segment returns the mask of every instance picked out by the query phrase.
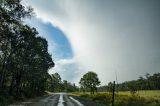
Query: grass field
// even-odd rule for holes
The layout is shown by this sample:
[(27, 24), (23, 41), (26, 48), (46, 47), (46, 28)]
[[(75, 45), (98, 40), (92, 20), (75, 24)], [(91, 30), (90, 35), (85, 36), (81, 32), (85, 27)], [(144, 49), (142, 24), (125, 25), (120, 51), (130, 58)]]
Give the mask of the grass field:
[[(148, 90), (144, 91), (139, 91), (135, 94), (134, 95), (132, 94), (128, 91), (121, 91), (117, 93), (119, 94), (115, 93), (115, 106), (160, 106), (160, 90)], [(78, 93), (74, 93), (74, 95), (80, 96), (84, 98), (98, 102), (105, 104), (107, 105), (105, 106), (111, 106), (112, 96), (113, 95), (109, 92), (100, 92), (93, 94), (95, 95), (91, 95), (88, 93), (80, 93), (76, 92)]]
[[(143, 90), (139, 91), (135, 94), (141, 97), (147, 98), (151, 98), (158, 99), (160, 100), (160, 90)], [(118, 94), (123, 95), (131, 95), (130, 91), (122, 91), (118, 92)]]

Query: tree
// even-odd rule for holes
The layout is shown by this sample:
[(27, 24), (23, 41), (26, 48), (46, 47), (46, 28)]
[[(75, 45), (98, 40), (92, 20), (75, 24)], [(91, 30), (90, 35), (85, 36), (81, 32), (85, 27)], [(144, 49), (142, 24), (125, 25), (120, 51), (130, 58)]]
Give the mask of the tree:
[(62, 80), (61, 82), (61, 77), (58, 73), (55, 73), (50, 75), (51, 76), (50, 79), (50, 90), (53, 92), (57, 92), (61, 91), (61, 86)]
[(23, 26), (22, 23), (21, 19), (27, 17), (27, 16), (31, 16), (32, 10), (31, 8), (27, 9), (26, 9), (20, 4), (20, 0), (1, 0), (0, 3), (0, 88), (5, 88), (5, 83), (7, 79), (8, 71), (9, 70), (13, 67), (8, 66), (11, 65), (12, 61), (11, 57), (17, 49), (16, 46), (14, 49), (14, 45), (16, 41), (18, 38), (20, 43), (20, 35), (19, 33), (22, 26)]
[(73, 84), (69, 82), (66, 80), (61, 81), (61, 77), (58, 73), (54, 73), (54, 74), (49, 75), (47, 79), (47, 86), (46, 87), (48, 91), (57, 92), (63, 91), (64, 92), (71, 92), (78, 91), (78, 90), (77, 86), (73, 83)]
[[(136, 93), (138, 90), (160, 90), (160, 82), (159, 84), (160, 80), (160, 73), (156, 73), (152, 75), (151, 75), (148, 73), (147, 73), (144, 75), (145, 77), (140, 76), (139, 79), (130, 81), (126, 81), (122, 83), (119, 83), (119, 90), (122, 91), (131, 91), (132, 94)], [(110, 83), (107, 84), (109, 85), (99, 87), (98, 89), (102, 91), (109, 91), (112, 86), (112, 85), (111, 81)]]
[(79, 84), (80, 84), (83, 89), (88, 90), (89, 90), (91, 94), (94, 94), (95, 91), (97, 91), (97, 86), (101, 85), (100, 84), (100, 82), (98, 76), (95, 72), (90, 71), (85, 74), (83, 76), (80, 80)]
[(0, 3), (0, 96), (4, 97), (3, 94), (8, 94), (16, 99), (20, 98), (24, 96), (31, 96), (38, 95), (45, 91), (47, 79), (49, 78), (48, 71), (51, 67), (54, 67), (54, 63), (52, 59), (50, 54), (48, 52), (48, 44), (47, 40), (39, 36), (37, 30), (28, 26), (23, 23), (22, 19), (28, 16), (31, 16), (32, 12), (31, 8), (26, 9), (23, 5), (19, 4), (21, 0), (1, 0)]
[(63, 91), (68, 92), (73, 92), (78, 90), (78, 89), (74, 83), (73, 84), (67, 81), (68, 80), (63, 80)]

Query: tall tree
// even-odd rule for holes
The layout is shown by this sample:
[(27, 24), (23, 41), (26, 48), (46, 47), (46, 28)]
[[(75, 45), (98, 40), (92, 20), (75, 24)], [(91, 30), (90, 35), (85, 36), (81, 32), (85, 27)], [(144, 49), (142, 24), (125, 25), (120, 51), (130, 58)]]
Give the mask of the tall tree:
[(16, 98), (22, 97), (20, 96), (25, 95), (31, 95), (35, 94), (36, 95), (41, 93), (39, 92), (44, 92), (46, 84), (46, 81), (49, 75), (48, 74), (48, 69), (49, 69), (54, 66), (54, 63), (52, 59), (50, 54), (48, 52), (48, 42), (43, 38), (38, 36), (38, 33), (36, 29), (28, 26), (23, 23), (22, 19), (26, 17), (31, 16), (32, 12), (32, 8), (27, 8), (27, 9), (22, 5), (20, 3), (21, 0), (0, 0), (0, 97), (2, 94), (1, 92), (7, 92)]
[(21, 22), (22, 24), (21, 18), (23, 18), (30, 15), (31, 11), (29, 10), (25, 10), (23, 6), (20, 4), (20, 0), (1, 0), (0, 3), (0, 64), (0, 87), (3, 88), (5, 87), (4, 83), (6, 79), (8, 67), (8, 64), (10, 60), (11, 56), (15, 50), (11, 47), (13, 43), (13, 41), (18, 35), (19, 29), (21, 26)]
[(90, 71), (85, 74), (83, 76), (80, 80), (79, 84), (85, 89), (90, 91), (91, 94), (94, 94), (95, 91), (97, 91), (97, 86), (101, 84), (100, 83), (98, 76), (95, 72)]

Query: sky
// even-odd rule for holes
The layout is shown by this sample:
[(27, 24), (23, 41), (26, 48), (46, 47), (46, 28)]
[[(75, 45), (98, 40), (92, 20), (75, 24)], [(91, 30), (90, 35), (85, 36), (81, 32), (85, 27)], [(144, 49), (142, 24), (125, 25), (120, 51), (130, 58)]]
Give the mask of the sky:
[(30, 6), (33, 8), (36, 15), (32, 18), (25, 21), (30, 25), (36, 27), (40, 35), (48, 40), (49, 46), (49, 51), (52, 55), (52, 57), (56, 64), (54, 68), (48, 71), (51, 74), (57, 72), (61, 75), (62, 79), (68, 80), (77, 84), (83, 74), (89, 71), (93, 71), (97, 73), (102, 85), (104, 85), (111, 81), (115, 80), (117, 75), (118, 82), (122, 82), (128, 80), (132, 80), (137, 79), (147, 73), (151, 74), (160, 72), (160, 10), (160, 0), (25, 0), (21, 2), (26, 6)]

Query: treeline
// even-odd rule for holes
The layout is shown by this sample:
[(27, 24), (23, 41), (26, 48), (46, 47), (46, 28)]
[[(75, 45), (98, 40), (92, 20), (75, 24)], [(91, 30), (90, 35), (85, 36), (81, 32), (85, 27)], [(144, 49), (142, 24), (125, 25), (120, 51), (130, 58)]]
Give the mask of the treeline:
[(54, 63), (52, 59), (50, 54), (48, 52), (48, 42), (43, 38), (39, 36), (37, 30), (27, 25), (23, 22), (23, 19), (32, 16), (33, 10), (32, 8), (26, 8), (22, 5), (20, 3), (21, 0), (1, 0), (0, 3), (0, 106), (5, 104), (6, 103), (16, 99), (17, 100), (22, 99), (26, 97), (32, 97), (44, 94), (45, 90), (49, 91), (58, 92), (63, 91), (68, 92), (72, 92), (78, 90), (76, 86), (67, 81), (66, 80), (62, 81), (60, 75), (57, 73), (50, 75), (48, 74), (48, 70), (53, 67), (54, 67)]
[[(129, 91), (136, 92), (138, 90), (160, 90), (160, 73), (156, 73), (152, 75), (151, 75), (147, 73), (145, 76), (146, 77), (139, 77), (139, 79), (130, 81), (126, 81), (122, 83), (116, 84), (116, 90), (119, 91)], [(113, 83), (111, 82), (109, 82), (108, 85), (99, 87), (98, 90), (99, 91), (112, 91), (112, 89)]]
[(39, 34), (38, 33), (35, 28), (31, 28), (30, 26), (24, 24), (22, 20), (23, 18), (30, 17), (32, 13), (33, 9), (31, 8), (26, 8), (20, 4), (20, 0), (1, 0), (0, 3), (0, 103), (1, 103), (7, 99), (12, 98), (19, 99), (25, 96), (29, 97), (41, 94), (46, 88), (47, 80), (50, 76), (48, 73), (48, 69), (49, 69), (54, 66), (54, 63), (52, 59), (50, 54), (48, 52), (48, 45), (47, 40), (37, 35)]
[(78, 91), (78, 87), (73, 83), (73, 84), (67, 81), (68, 80), (63, 80), (63, 82), (59, 74), (57, 73), (53, 73), (55, 74), (51, 74), (49, 78), (48, 77), (47, 82), (48, 86), (47, 84), (47, 89), (52, 92), (71, 92)]

